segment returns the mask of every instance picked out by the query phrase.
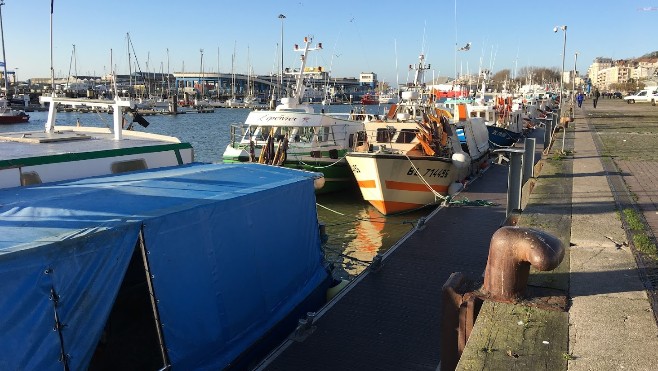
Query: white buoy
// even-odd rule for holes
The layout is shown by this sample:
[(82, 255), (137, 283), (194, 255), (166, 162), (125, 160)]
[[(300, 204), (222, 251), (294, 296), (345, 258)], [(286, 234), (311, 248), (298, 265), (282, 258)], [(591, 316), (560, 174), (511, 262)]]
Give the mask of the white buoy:
[(458, 169), (462, 169), (466, 168), (469, 164), (470, 162), (470, 158), (466, 153), (462, 152), (457, 152), (459, 153), (454, 153), (451, 158), (453, 163)]

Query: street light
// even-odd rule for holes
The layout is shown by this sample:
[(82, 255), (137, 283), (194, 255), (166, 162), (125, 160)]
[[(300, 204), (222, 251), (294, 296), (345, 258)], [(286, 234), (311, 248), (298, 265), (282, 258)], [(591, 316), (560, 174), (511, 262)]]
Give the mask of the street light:
[[(564, 33), (563, 49), (562, 58), (562, 70), (560, 82), (560, 97), (559, 112), (558, 116), (561, 122), (562, 118), (563, 98), (562, 96), (563, 92), (565, 62), (566, 42), (567, 32), (567, 25), (561, 26), (555, 26), (553, 30), (556, 34), (560, 28)], [(562, 151), (564, 154), (564, 149), (566, 133), (566, 126), (565, 124), (562, 141)]]
[(284, 23), (283, 21), (286, 17), (285, 15), (281, 14), (280, 13), (278, 17), (281, 21), (281, 56), (280, 77), (280, 93), (282, 98), (283, 96), (283, 71), (284, 67), (283, 50), (283, 27)]
[(577, 74), (577, 64), (578, 52), (575, 52), (574, 67), (574, 71), (572, 85), (573, 98), (572, 101), (572, 106), (574, 105), (574, 101), (576, 97), (575, 90), (575, 82)]

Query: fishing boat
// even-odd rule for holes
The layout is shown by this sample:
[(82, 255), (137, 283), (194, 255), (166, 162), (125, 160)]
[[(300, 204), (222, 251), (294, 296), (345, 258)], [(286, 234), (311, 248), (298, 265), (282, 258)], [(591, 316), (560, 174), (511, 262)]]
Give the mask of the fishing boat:
[(22, 110), (17, 110), (13, 109), (8, 105), (8, 101), (4, 98), (0, 98), (0, 124), (10, 124), (25, 123), (29, 121), (30, 116)]
[(223, 161), (227, 163), (238, 162), (256, 162), (324, 173), (325, 184), (320, 193), (332, 192), (354, 185), (354, 178), (344, 157), (352, 145), (356, 132), (363, 129), (363, 121), (368, 115), (352, 115), (348, 114), (316, 112), (312, 106), (304, 101), (304, 71), (309, 51), (320, 49), (322, 44), (311, 48), (312, 39), (307, 37), (303, 48), (296, 47), (295, 50), (302, 52), (301, 67), (296, 77), (296, 88), (291, 97), (284, 97), (275, 109), (250, 112), (243, 124), (232, 125), (230, 129), (230, 141), (223, 154)]
[(512, 146), (520, 140), (526, 133), (526, 128), (524, 116), (524, 112), (513, 105), (512, 101), (512, 97), (497, 97), (495, 107), (496, 114), (494, 119), (487, 123), (487, 129), (489, 133), (489, 141), (492, 147), (497, 148), (504, 148)]
[(362, 96), (360, 101), (362, 105), (375, 105), (379, 104), (378, 96), (368, 93)]
[(378, 104), (382, 105), (383, 104), (390, 104), (397, 103), (398, 101), (398, 93), (396, 92), (381, 92), (377, 97)]
[[(3, 69), (4, 93), (8, 97), (0, 97), (0, 124), (11, 124), (24, 123), (29, 121), (29, 116), (23, 110), (15, 110), (10, 107), (7, 98), (11, 98), (9, 87), (9, 82), (5, 49), (4, 36), (4, 29), (1, 27), (2, 23), (2, 14), (0, 10), (0, 37), (3, 50), (2, 51), (2, 57), (1, 66)], [(4, 2), (0, 1), (0, 6), (4, 4)]]
[[(422, 72), (426, 69), (421, 56), (414, 81), (417, 90), (402, 91), (402, 101), (392, 107), (382, 120), (365, 121), (365, 130), (358, 135), (353, 151), (347, 154), (347, 160), (354, 174), (364, 199), (374, 206), (382, 214), (387, 215), (408, 211), (443, 202), (448, 195), (453, 195), (460, 190), (469, 177), (478, 173), (489, 165), (489, 149), (486, 126), (482, 118), (467, 118), (465, 105), (460, 105), (456, 117), (446, 111), (436, 108), (422, 91)], [(457, 129), (464, 130), (466, 141), (462, 146), (456, 133)]]

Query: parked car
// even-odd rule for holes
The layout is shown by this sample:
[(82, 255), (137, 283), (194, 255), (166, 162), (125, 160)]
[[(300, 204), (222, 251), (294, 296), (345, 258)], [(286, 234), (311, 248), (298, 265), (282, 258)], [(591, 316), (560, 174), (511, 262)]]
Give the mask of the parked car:
[(629, 104), (639, 102), (648, 102), (655, 106), (658, 99), (658, 89), (643, 89), (635, 94), (629, 95), (623, 98)]
[(617, 99), (621, 99), (623, 98), (623, 94), (622, 93), (617, 91), (613, 93), (612, 98)]

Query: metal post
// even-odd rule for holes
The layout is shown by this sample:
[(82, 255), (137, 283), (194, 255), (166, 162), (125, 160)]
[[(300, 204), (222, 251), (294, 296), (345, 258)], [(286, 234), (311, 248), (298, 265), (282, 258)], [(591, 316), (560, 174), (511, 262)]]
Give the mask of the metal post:
[(494, 150), (494, 153), (507, 153), (509, 158), (508, 183), (507, 199), (506, 218), (508, 218), (512, 212), (512, 211), (521, 209), (521, 199), (523, 160), (525, 150), (517, 148), (506, 148), (504, 149)]
[[(564, 35), (563, 47), (562, 60), (562, 70), (560, 82), (560, 95), (559, 116), (560, 123), (562, 119), (562, 114), (564, 106), (563, 97), (564, 74), (565, 70), (565, 58), (566, 48), (567, 26), (565, 25), (554, 28), (554, 32), (557, 32), (559, 28), (563, 31)], [(564, 152), (564, 140), (566, 132), (566, 123), (565, 125), (563, 136), (562, 147), (562, 152)]]
[(536, 138), (526, 138), (525, 140), (523, 157), (522, 182), (523, 186), (530, 178), (534, 176), (535, 151), (536, 145)]
[(510, 153), (510, 164), (508, 176), (508, 190), (507, 199), (506, 218), (510, 215), (512, 211), (521, 209), (522, 168), (523, 156), (524, 150), (518, 149), (509, 151)]
[(574, 71), (572, 83), (572, 93), (573, 91), (572, 98), (572, 106), (576, 105), (575, 104), (576, 97), (575, 90), (576, 85), (575, 82), (577, 74), (577, 64), (578, 52), (575, 52)]
[(551, 119), (548, 123), (547, 121), (544, 127), (544, 142), (543, 146), (545, 150), (550, 147), (551, 136), (553, 124), (555, 116), (555, 114), (553, 114)]

